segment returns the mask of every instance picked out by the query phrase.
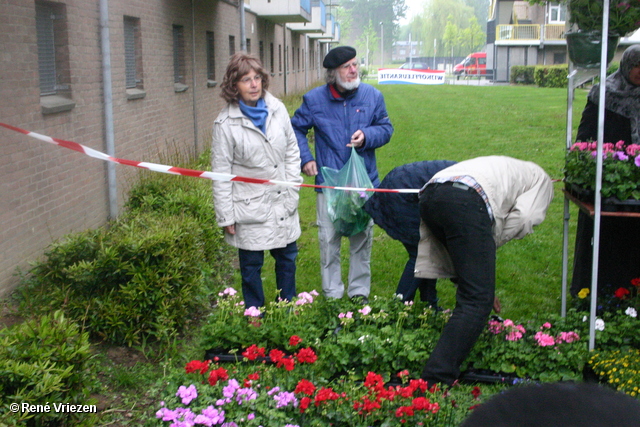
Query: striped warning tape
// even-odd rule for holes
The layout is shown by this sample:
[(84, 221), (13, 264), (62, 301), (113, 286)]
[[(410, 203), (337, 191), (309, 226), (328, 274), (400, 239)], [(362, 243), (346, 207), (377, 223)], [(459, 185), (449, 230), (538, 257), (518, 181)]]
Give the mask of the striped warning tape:
[(297, 183), (275, 180), (270, 180), (246, 177), (229, 174), (195, 170), (147, 162), (134, 161), (125, 159), (116, 158), (78, 143), (51, 137), (34, 132), (29, 131), (10, 125), (0, 122), (0, 126), (42, 141), (53, 144), (73, 150), (94, 158), (119, 164), (132, 166), (157, 172), (202, 178), (218, 181), (229, 181), (249, 183), (279, 185), (297, 187), (321, 188), (361, 192), (365, 191), (374, 192), (409, 193), (418, 193), (420, 189), (387, 189), (365, 188), (331, 186)]
[[(55, 138), (29, 131), (10, 125), (0, 122), (0, 126), (31, 137), (46, 142), (67, 148), (84, 154), (90, 157), (119, 164), (132, 166), (157, 172), (202, 178), (218, 181), (230, 181), (250, 183), (280, 185), (296, 187), (304, 187), (341, 190), (363, 192), (361, 191), (376, 192), (399, 193), (418, 193), (420, 189), (398, 189), (364, 188), (329, 186), (300, 183), (244, 177), (230, 174), (201, 171), (153, 163), (128, 160), (113, 157), (101, 152), (75, 142)], [(553, 179), (552, 182), (558, 182), (563, 181), (560, 179)]]

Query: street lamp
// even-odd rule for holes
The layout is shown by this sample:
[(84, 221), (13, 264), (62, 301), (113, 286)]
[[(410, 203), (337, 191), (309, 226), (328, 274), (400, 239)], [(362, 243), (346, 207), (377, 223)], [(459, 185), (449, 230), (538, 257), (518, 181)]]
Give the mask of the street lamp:
[(379, 23), (381, 27), (381, 68), (384, 67), (383, 54), (383, 42), (384, 36), (383, 27), (383, 23), (382, 21)]

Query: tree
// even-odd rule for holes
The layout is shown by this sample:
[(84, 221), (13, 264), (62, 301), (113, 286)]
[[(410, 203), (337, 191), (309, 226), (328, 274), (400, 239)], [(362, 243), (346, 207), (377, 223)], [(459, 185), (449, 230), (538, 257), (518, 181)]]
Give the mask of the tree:
[(355, 44), (356, 49), (359, 53), (359, 56), (365, 58), (365, 66), (368, 67), (370, 66), (374, 54), (380, 50), (378, 48), (380, 39), (378, 38), (372, 21), (369, 21), (368, 25), (364, 28)]
[[(416, 40), (422, 41), (423, 47), (422, 56), (429, 56), (440, 53), (444, 56), (450, 55), (452, 46), (456, 52), (455, 43), (460, 45), (459, 54), (469, 53), (471, 43), (476, 50), (478, 45), (482, 46), (485, 42), (484, 36), (480, 36), (477, 30), (479, 26), (474, 9), (465, 3), (473, 0), (430, 0), (422, 14), (415, 17), (410, 24), (412, 34)], [(457, 39), (453, 36), (456, 32), (458, 35)], [(434, 52), (434, 39), (436, 43)], [(470, 27), (474, 28), (465, 32)]]
[(348, 30), (345, 35), (344, 27), (341, 26), (343, 43), (356, 45), (361, 39), (366, 27), (372, 29), (378, 38), (378, 45), (384, 31), (383, 45), (385, 51), (389, 52), (393, 42), (397, 37), (399, 27), (398, 20), (405, 16), (406, 7), (405, 0), (344, 0), (340, 2), (341, 8), (340, 17), (345, 16), (342, 14), (347, 14), (350, 18)]

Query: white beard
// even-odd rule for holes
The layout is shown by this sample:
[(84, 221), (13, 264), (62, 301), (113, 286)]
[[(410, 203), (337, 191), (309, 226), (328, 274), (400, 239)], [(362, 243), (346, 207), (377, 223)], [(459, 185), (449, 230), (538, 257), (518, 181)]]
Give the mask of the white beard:
[(359, 76), (354, 80), (350, 82), (343, 82), (338, 74), (337, 76), (336, 74), (336, 82), (338, 86), (347, 91), (354, 90), (358, 88), (361, 81)]

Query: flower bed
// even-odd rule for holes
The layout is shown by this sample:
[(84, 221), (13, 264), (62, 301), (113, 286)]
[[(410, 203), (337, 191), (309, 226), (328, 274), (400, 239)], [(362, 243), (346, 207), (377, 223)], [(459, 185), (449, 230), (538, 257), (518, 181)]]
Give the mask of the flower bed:
[[(269, 304), (261, 313), (252, 308), (245, 309), (238, 294), (231, 288), (221, 293), (217, 308), (208, 321), (202, 348), (226, 348), (240, 363), (224, 363), (216, 357), (211, 360), (190, 362), (183, 371), (168, 375), (166, 396), (156, 415), (160, 425), (184, 426), (188, 425), (288, 427), (303, 426), (384, 426), (399, 425), (450, 426), (459, 425), (471, 409), (482, 402), (483, 391), (476, 385), (467, 385), (463, 381), (446, 390), (428, 389), (418, 376), (451, 313), (437, 312), (421, 304), (403, 303), (400, 299), (374, 297), (369, 305), (357, 305), (348, 300), (327, 300), (314, 293), (304, 293), (295, 301)], [(586, 312), (571, 309), (565, 318), (555, 315), (523, 322), (495, 318), (491, 320), (464, 365), (468, 371), (461, 377), (470, 381), (490, 382), (492, 376), (511, 383), (535, 381), (580, 380), (586, 365), (592, 363), (594, 372), (604, 381), (616, 385), (615, 380), (640, 382), (637, 369), (622, 378), (611, 374), (613, 368), (603, 367), (604, 360), (616, 359), (610, 352), (628, 350), (636, 364), (640, 362), (637, 314), (629, 310), (603, 313), (598, 320), (596, 339), (600, 356), (588, 354), (587, 346), (589, 325)], [(630, 394), (637, 391), (630, 387), (619, 388)]]

